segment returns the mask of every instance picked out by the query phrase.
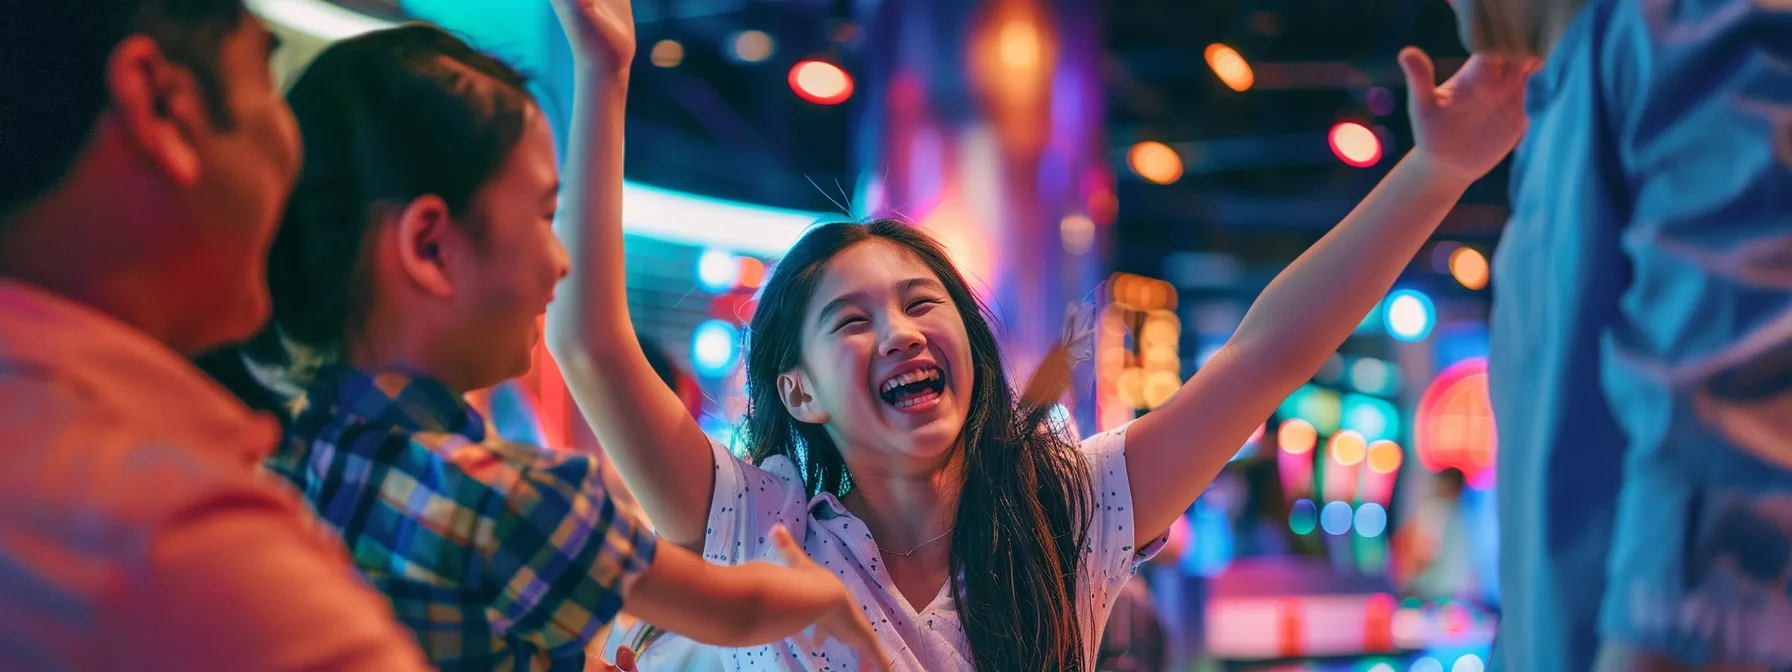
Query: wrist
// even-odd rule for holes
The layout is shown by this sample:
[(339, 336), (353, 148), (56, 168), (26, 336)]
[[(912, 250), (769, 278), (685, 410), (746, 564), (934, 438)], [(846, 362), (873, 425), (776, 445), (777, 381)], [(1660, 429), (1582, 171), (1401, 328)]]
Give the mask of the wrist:
[(608, 56), (584, 56), (575, 53), (573, 72), (577, 82), (598, 84), (608, 88), (615, 88), (626, 90), (630, 77), (630, 69), (626, 63), (618, 64), (615, 58)]
[(1411, 163), (1429, 184), (1438, 188), (1452, 190), (1459, 193), (1467, 190), (1470, 185), (1481, 178), (1485, 173), (1462, 169), (1439, 160), (1422, 146), (1412, 149), (1405, 161)]

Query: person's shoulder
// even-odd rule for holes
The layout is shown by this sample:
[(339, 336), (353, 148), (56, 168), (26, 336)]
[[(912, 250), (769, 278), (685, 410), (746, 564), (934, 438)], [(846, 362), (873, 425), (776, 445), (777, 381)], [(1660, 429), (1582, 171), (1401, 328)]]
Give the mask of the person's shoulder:
[[(155, 569), (151, 550), (169, 538), (189, 536), (217, 522), (246, 514), (265, 521), (269, 516), (299, 525), (304, 511), (297, 494), (255, 464), (252, 447), (203, 443), (161, 436), (102, 412), (77, 411), (28, 423), (0, 421), (0, 431), (8, 432), (7, 467), (0, 476), (0, 556), (9, 548), (50, 548), (48, 557), (78, 557), (90, 568), (125, 576)], [(79, 594), (79, 587), (64, 585), (55, 588)], [(45, 576), (70, 578), (59, 571)]]
[(180, 508), (185, 502), (221, 491), (255, 490), (259, 481), (255, 461), (271, 448), (277, 431), (270, 425), (219, 426), (214, 434), (161, 426), (155, 418), (127, 412), (109, 400), (50, 382), (0, 378), (0, 432), (9, 438), (0, 444), (0, 456), (9, 466), (0, 472), (0, 492), (23, 497), (67, 502), (88, 508), (109, 510), (118, 517), (147, 520)]
[(1083, 439), (1078, 445), (1079, 451), (1088, 459), (1095, 461), (1124, 456), (1127, 430), (1131, 427), (1129, 423), (1119, 427), (1100, 432)]

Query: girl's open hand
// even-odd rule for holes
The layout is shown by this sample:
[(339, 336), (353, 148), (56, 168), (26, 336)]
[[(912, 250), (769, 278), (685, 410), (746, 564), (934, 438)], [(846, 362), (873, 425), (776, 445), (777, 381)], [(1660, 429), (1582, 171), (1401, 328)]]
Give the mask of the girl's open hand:
[(556, 13), (559, 17), (571, 44), (575, 57), (583, 61), (625, 71), (634, 58), (637, 43), (630, 0), (551, 0)]
[(859, 672), (885, 672), (889, 668), (884, 659), (878, 639), (858, 602), (831, 572), (814, 563), (785, 527), (779, 525), (772, 530), (772, 536), (780, 564), (809, 575), (809, 579), (792, 589), (825, 591), (827, 608), (814, 625), (811, 647), (817, 651), (831, 638), (853, 649), (860, 662)]
[(1523, 135), (1528, 124), (1524, 107), (1526, 83), (1540, 65), (1536, 59), (1519, 60), (1479, 54), (1472, 56), (1457, 73), (1441, 85), (1436, 85), (1434, 64), (1424, 51), (1409, 46), (1399, 54), (1399, 63), (1409, 86), (1409, 112), (1419, 150), (1436, 168), (1470, 181), (1485, 175), (1509, 153)]

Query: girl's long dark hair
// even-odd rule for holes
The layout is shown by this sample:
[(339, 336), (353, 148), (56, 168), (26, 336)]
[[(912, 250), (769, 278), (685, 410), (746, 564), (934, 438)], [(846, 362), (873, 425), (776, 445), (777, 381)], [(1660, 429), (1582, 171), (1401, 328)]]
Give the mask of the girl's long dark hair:
[(1087, 656), (1078, 601), (1080, 558), (1092, 516), (1089, 468), (1064, 430), (1040, 431), (1068, 381), (1068, 343), (1055, 348), (1024, 397), (1011, 389), (987, 312), (939, 244), (918, 230), (897, 221), (878, 220), (863, 224), (827, 224), (810, 231), (780, 260), (762, 295), (751, 324), (747, 363), (748, 415), (746, 425), (754, 463), (779, 454), (797, 463), (810, 496), (822, 491), (843, 496), (853, 488), (844, 461), (822, 426), (795, 421), (780, 400), (776, 378), (801, 364), (801, 320), (829, 261), (846, 249), (871, 240), (892, 243), (913, 254), (931, 270), (953, 299), (968, 335), (974, 377), (969, 410), (961, 436), (964, 481), (952, 537), (949, 580), (977, 669), (987, 672), (1085, 669)]

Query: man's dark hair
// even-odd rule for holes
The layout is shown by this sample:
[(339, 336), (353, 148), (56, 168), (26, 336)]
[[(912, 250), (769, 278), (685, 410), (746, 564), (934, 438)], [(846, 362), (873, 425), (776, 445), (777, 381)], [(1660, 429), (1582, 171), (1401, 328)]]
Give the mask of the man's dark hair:
[(119, 42), (140, 33), (156, 40), (168, 59), (190, 68), (202, 87), (213, 122), (226, 126), (230, 121), (222, 85), (219, 54), (225, 37), (237, 28), (246, 13), (240, 0), (0, 0), (0, 219), (11, 214), (60, 183), (86, 142), (109, 100), (105, 68)]

